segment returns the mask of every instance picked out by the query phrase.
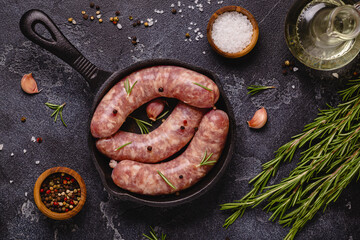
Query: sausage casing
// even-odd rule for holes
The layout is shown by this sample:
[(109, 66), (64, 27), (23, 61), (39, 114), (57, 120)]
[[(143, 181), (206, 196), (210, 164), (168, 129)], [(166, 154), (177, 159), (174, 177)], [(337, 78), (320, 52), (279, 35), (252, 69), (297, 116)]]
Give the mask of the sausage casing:
[[(129, 114), (142, 105), (155, 98), (162, 97), (176, 98), (185, 103), (200, 108), (209, 108), (213, 107), (219, 97), (219, 89), (211, 79), (204, 75), (185, 68), (174, 66), (156, 66), (154, 67), (146, 68), (132, 73), (124, 78), (112, 87), (99, 103), (93, 115), (90, 127), (92, 135), (97, 138), (109, 137), (119, 129)], [(126, 86), (133, 87), (130, 94), (126, 90)]]
[[(113, 170), (112, 174), (112, 178), (115, 184), (122, 188), (132, 192), (148, 195), (155, 195), (170, 194), (187, 188), (193, 185), (206, 175), (208, 171), (212, 168), (212, 165), (207, 165), (201, 166), (199, 165), (205, 153), (207, 153), (207, 156), (212, 155), (209, 161), (216, 161), (218, 160), (225, 145), (229, 126), (229, 120), (227, 114), (220, 110), (212, 110), (205, 114), (194, 137), (185, 151), (179, 156), (171, 161), (155, 164), (141, 163), (129, 160), (120, 161)], [(170, 183), (172, 183), (175, 189), (165, 182), (158, 172), (162, 173)]]
[[(189, 142), (195, 133), (195, 128), (198, 127), (201, 120), (204, 114), (207, 109), (202, 109), (190, 106), (184, 103), (179, 102), (167, 119), (156, 129), (148, 134), (138, 134), (129, 132), (119, 131), (113, 136), (107, 138), (97, 139), (96, 146), (99, 151), (108, 157), (115, 160), (133, 160), (141, 162), (153, 163), (161, 161), (169, 157), (177, 152)], [(131, 143), (120, 149), (116, 150), (119, 147), (127, 143)]]

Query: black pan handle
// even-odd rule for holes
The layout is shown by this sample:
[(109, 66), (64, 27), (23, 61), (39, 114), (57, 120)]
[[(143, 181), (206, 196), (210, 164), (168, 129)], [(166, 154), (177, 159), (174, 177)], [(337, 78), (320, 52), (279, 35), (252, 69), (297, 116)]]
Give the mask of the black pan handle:
[[(66, 38), (50, 18), (44, 12), (34, 9), (25, 13), (20, 20), (20, 28), (22, 32), (28, 39), (57, 56), (67, 63), (80, 73), (88, 82), (90, 86), (95, 92), (102, 84), (111, 74), (111, 73), (99, 69), (84, 57)], [(36, 32), (35, 27), (36, 24), (42, 24), (51, 35), (52, 39), (47, 39)]]

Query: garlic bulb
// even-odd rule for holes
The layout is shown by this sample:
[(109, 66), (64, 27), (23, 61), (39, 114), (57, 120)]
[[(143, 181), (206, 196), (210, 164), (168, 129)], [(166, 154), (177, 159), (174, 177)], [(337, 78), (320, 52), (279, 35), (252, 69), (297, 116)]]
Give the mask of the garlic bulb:
[(146, 110), (148, 118), (153, 121), (157, 121), (156, 120), (160, 113), (164, 110), (165, 104), (166, 103), (162, 100), (160, 99), (156, 99), (152, 101), (147, 105)]
[(263, 127), (266, 124), (267, 120), (267, 112), (265, 108), (263, 106), (262, 108), (256, 111), (253, 117), (250, 121), (247, 122), (249, 126), (250, 127), (255, 129), (259, 129)]
[(37, 84), (35, 80), (32, 75), (32, 73), (29, 73), (24, 75), (21, 80), (21, 87), (23, 91), (29, 94), (32, 94), (39, 93), (37, 86)]

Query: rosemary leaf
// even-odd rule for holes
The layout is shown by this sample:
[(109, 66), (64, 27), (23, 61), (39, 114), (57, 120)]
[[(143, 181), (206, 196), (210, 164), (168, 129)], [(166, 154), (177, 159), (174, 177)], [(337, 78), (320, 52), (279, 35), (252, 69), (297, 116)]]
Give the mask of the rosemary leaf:
[(119, 147), (114, 150), (115, 151), (117, 151), (132, 143), (133, 142), (130, 142), (126, 143)]
[(200, 84), (196, 82), (193, 82), (193, 84), (194, 84), (205, 89), (206, 90), (211, 92), (212, 91), (214, 90), (207, 88), (207, 87)]
[(176, 188), (163, 174), (159, 171), (156, 172), (163, 178), (163, 179), (168, 185), (174, 189), (176, 189)]
[(169, 111), (166, 111), (166, 112), (159, 116), (156, 120), (158, 120), (164, 117), (168, 114)]
[(143, 233), (142, 235), (148, 239), (151, 240), (166, 240), (166, 234), (161, 233), (163, 234), (161, 234), (161, 239), (157, 237), (157, 236), (153, 228), (150, 225), (151, 232), (150, 230), (150, 235), (152, 236), (149, 236)]
[(213, 165), (217, 162), (215, 161), (209, 161), (209, 160), (213, 154), (212, 152), (208, 157), (207, 155), (207, 151), (205, 151), (204, 155), (199, 165), (199, 166), (212, 165)]
[[(360, 125), (359, 121), (360, 113), (360, 79), (350, 81), (350, 87), (340, 92), (344, 100), (336, 108), (332, 107), (320, 111), (317, 118), (311, 123), (305, 126), (303, 133), (294, 136), (292, 140), (281, 147), (277, 150), (275, 158), (264, 164), (262, 172), (250, 181), (253, 185), (253, 189), (245, 195), (242, 199), (220, 205), (222, 210), (232, 210), (233, 212), (225, 221), (223, 226), (227, 228), (239, 217), (241, 217), (248, 207), (254, 207), (267, 200), (266, 210), (272, 212), (270, 219), (275, 222), (276, 218), (282, 226), (292, 226), (285, 240), (293, 239), (296, 235), (315, 214), (321, 209), (325, 210), (328, 204), (337, 200), (341, 193), (349, 183), (360, 177)], [(276, 175), (281, 163), (292, 160), (296, 151), (303, 146), (307, 148), (300, 153), (300, 158), (296, 168), (291, 171), (288, 177), (284, 178), (280, 183), (267, 186), (270, 178)]]
[(50, 103), (45, 103), (45, 105), (51, 109), (55, 110), (51, 115), (51, 117), (54, 117), (54, 121), (55, 123), (57, 119), (59, 114), (60, 114), (60, 117), (62, 122), (65, 127), (67, 127), (67, 126), (64, 121), (63, 119), (62, 112), (63, 109), (66, 104), (66, 103), (61, 104), (63, 105), (58, 105)]
[(140, 130), (141, 134), (148, 134), (149, 132), (148, 128), (146, 127), (148, 126), (152, 127), (152, 124), (149, 123), (145, 121), (129, 116), (130, 118), (134, 119)]
[(252, 86), (248, 86), (247, 89), (249, 90), (248, 93), (248, 94), (255, 95), (255, 94), (265, 90), (268, 89), (272, 89), (276, 87), (272, 86), (268, 86), (254, 85), (250, 85)]
[(130, 87), (129, 79), (127, 78), (124, 82), (124, 87), (126, 92), (129, 97), (130, 95), (132, 91), (132, 90), (137, 82), (136, 80), (135, 83)]

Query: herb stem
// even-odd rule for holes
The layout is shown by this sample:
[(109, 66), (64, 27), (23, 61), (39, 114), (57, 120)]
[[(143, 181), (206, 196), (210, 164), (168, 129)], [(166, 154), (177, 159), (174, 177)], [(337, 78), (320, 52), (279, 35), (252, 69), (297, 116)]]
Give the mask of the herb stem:
[(115, 151), (117, 151), (132, 143), (133, 142), (130, 142), (126, 143), (119, 147), (114, 150)]
[(194, 84), (205, 89), (206, 90), (212, 92), (210, 91), (214, 91), (211, 89), (206, 87), (206, 86), (199, 84), (201, 83), (193, 82), (193, 84)]
[(272, 89), (276, 87), (272, 86), (267, 86), (255, 85), (251, 85), (247, 87), (248, 91), (249, 89), (248, 94), (254, 95), (260, 92), (268, 89)]
[(162, 177), (162, 178), (171, 188), (176, 189), (176, 187), (166, 178), (164, 174), (163, 174), (159, 171), (156, 172)]

